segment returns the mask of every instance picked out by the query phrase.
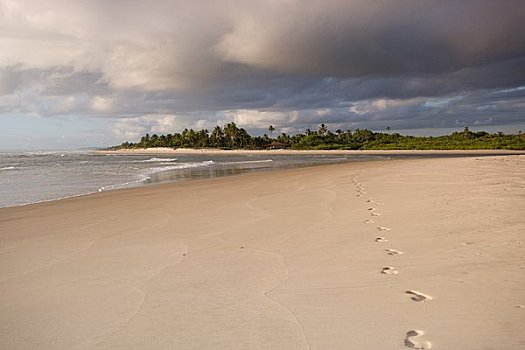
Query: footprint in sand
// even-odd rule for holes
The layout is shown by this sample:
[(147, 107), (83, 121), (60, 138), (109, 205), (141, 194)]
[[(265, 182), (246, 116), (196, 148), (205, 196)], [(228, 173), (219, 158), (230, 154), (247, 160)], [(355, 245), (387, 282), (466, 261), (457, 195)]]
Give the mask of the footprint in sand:
[(392, 230), (390, 228), (379, 226), (381, 227), (377, 227), (378, 230), (381, 231), (388, 231)]
[(381, 274), (396, 275), (398, 274), (398, 272), (394, 267), (390, 266), (386, 266), (382, 268), (381, 273)]
[(393, 249), (386, 249), (385, 251), (390, 255), (399, 255), (403, 254), (403, 252)]
[(372, 216), (380, 216), (381, 214), (376, 212), (372, 212), (371, 215)]
[(366, 210), (370, 211), (374, 211), (376, 209), (372, 207), (371, 207)]
[(424, 335), (424, 332), (420, 330), (412, 330), (408, 332), (407, 331), (406, 337), (404, 342), (406, 347), (414, 349), (424, 350), (431, 349), (432, 345), (430, 341), (425, 340), (420, 338)]
[(419, 302), (425, 302), (429, 300), (432, 300), (432, 297), (429, 295), (427, 295), (418, 291), (413, 290), (409, 290), (404, 293), (406, 293), (412, 295), (411, 299), (414, 301)]
[(370, 219), (368, 219), (364, 221), (364, 223), (369, 224), (374, 223), (374, 221)]
[(375, 240), (375, 242), (382, 243), (389, 242), (387, 241), (389, 240), (384, 237), (377, 237)]

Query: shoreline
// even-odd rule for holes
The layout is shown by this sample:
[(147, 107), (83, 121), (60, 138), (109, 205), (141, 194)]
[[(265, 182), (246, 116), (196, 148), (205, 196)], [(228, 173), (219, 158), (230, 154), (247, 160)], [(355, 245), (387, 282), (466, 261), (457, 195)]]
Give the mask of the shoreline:
[[(373, 162), (391, 160), (396, 160), (396, 158), (383, 158), (387, 156), (401, 156), (400, 160), (404, 156), (431, 156), (435, 155), (440, 156), (479, 156), (496, 155), (493, 153), (488, 154), (479, 152), (473, 153), (455, 153), (450, 152), (444, 153), (410, 152), (401, 153), (397, 151), (389, 151), (380, 153), (363, 151), (293, 151), (283, 152), (278, 150), (260, 151), (228, 150), (209, 150), (187, 149), (182, 149), (174, 150), (162, 148), (153, 148), (151, 149), (132, 150), (106, 151), (97, 151), (93, 154), (141, 155), (148, 156), (177, 155), (208, 155), (212, 156), (221, 155), (266, 155), (270, 156), (275, 155), (279, 156), (296, 155), (337, 155), (361, 156), (365, 157), (370, 156), (382, 156), (382, 159), (365, 159), (366, 162)], [(150, 182), (145, 180), (112, 185), (107, 188), (100, 188), (56, 198), (43, 199), (25, 203), (15, 204), (0, 206), (0, 208), (21, 207), (31, 205), (87, 196), (103, 192), (117, 191), (148, 186), (155, 186), (159, 184), (192, 181), (196, 179), (188, 178), (173, 181), (165, 180)], [(297, 168), (293, 166), (289, 168), (277, 168), (258, 170), (253, 170), (254, 173), (265, 172), (282, 171), (286, 169), (292, 169)], [(213, 176), (213, 177), (234, 176), (245, 174), (241, 172), (236, 174), (225, 174)], [(320, 164), (307, 165), (306, 167), (328, 165), (319, 163)], [(355, 161), (347, 161), (346, 162), (352, 163)], [(304, 166), (297, 166), (298, 169)], [(245, 173), (250, 173), (253, 171), (248, 171)], [(496, 154), (499, 155), (508, 155), (506, 154)]]
[[(525, 151), (485, 150), (437, 150), (433, 151), (411, 150), (395, 150), (373, 151), (365, 150), (361, 151), (343, 150), (326, 150), (322, 151), (308, 150), (228, 150), (206, 149), (178, 149), (156, 148), (150, 148), (146, 149), (136, 149), (109, 151), (95, 150), (93, 154), (146, 155), (170, 155), (168, 154), (193, 155), (199, 154), (208, 155), (247, 155), (251, 154), (258, 155), (304, 155), (308, 154), (315, 155), (350, 155), (357, 156), (361, 155), (366, 156), (407, 156), (414, 155), (416, 158), (369, 159), (364, 163), (417, 159), (417, 156), (443, 155), (452, 157), (456, 156), (460, 157), (493, 156), (514, 156), (525, 155)], [(216, 178), (202, 178), (204, 179), (192, 179), (180, 181), (152, 182), (153, 183), (137, 182), (134, 186), (119, 185), (112, 189), (98, 190), (66, 196), (59, 198), (45, 199), (33, 202), (0, 207), (0, 209), (29, 206), (90, 196), (102, 193), (120, 191), (153, 186), (174, 184), (206, 180), (212, 180)], [(296, 169), (337, 165), (338, 163), (333, 164), (317, 164), (304, 167), (281, 168), (235, 174), (222, 175), (217, 178), (243, 176), (252, 174), (274, 172), (279, 172)], [(345, 162), (340, 164), (355, 163), (357, 162)]]
[(327, 164), (319, 164), (286, 168), (267, 169), (265, 170), (243, 172), (236, 174), (230, 174), (207, 178), (191, 179), (180, 181), (153, 182), (149, 183), (139, 182), (135, 185), (127, 187), (125, 186), (102, 190), (96, 190), (89, 192), (72, 195), (59, 198), (42, 200), (34, 202), (7, 206), (0, 207), (0, 212), (5, 209), (26, 207), (70, 200), (82, 199), (82, 198), (104, 194), (110, 194), (116, 192), (133, 190), (147, 188), (152, 188), (160, 186), (175, 186), (185, 184), (190, 184), (202, 182), (208, 182), (218, 181), (224, 178), (234, 178), (238, 177), (262, 175), (277, 172), (288, 172), (298, 170), (321, 167), (326, 167), (350, 164), (358, 164), (361, 166), (366, 163), (383, 162), (389, 162), (410, 159), (373, 159), (362, 162), (347, 162)]
[(447, 349), (517, 348), (525, 341), (521, 326), (525, 320), (525, 285), (523, 253), (525, 238), (525, 223), (522, 218), (525, 156), (426, 158), (346, 163), (130, 188), (21, 207), (0, 208), (0, 343), (15, 349), (44, 348), (49, 349), (182, 348), (218, 350), (236, 348), (265, 349), (360, 349), (369, 348), (404, 350), (407, 344)]
[[(109, 151), (102, 151), (98, 150), (93, 153), (97, 154), (142, 155), (196, 155), (247, 155), (251, 154), (256, 155), (324, 155), (379, 156), (418, 156), (441, 155), (453, 157), (484, 156), (500, 156), (519, 155), (512, 152), (499, 152), (496, 150), (489, 152), (477, 150), (469, 151), (421, 151), (417, 150), (395, 151), (352, 151), (330, 150), (323, 151), (301, 150), (228, 150), (206, 149), (180, 149), (151, 148), (147, 149), (140, 149)], [(100, 189), (87, 192), (70, 195), (58, 198), (45, 199), (33, 202), (4, 206), (0, 207), (0, 209), (16, 207), (21, 207), (94, 195), (101, 193), (118, 191), (168, 184), (174, 184), (182, 182), (191, 182), (201, 180), (191, 179), (179, 181), (164, 181), (148, 183), (140, 181), (131, 186), (123, 185), (115, 185), (115, 188), (100, 190)], [(289, 170), (313, 167), (334, 165), (338, 163), (332, 164), (321, 164), (309, 165), (305, 167), (279, 168), (267, 170), (255, 171), (253, 173), (279, 172)], [(393, 158), (389, 159), (369, 159), (364, 162), (376, 162), (400, 160), (404, 159), (408, 160), (412, 158), (402, 158), (398, 159)], [(216, 178), (246, 175), (252, 174), (252, 172), (245, 173), (221, 175)], [(352, 161), (343, 163), (356, 163)]]
[(426, 154), (447, 155), (512, 155), (525, 154), (525, 150), (433, 150), (287, 150), (283, 149), (273, 150), (232, 150), (210, 149), (192, 149), (182, 148), (174, 149), (161, 147), (159, 148), (133, 149), (109, 150), (95, 150), (94, 152), (98, 154), (133, 154), (137, 155), (174, 154), (281, 154), (285, 155), (304, 154), (326, 155), (333, 154), (358, 155), (424, 155)]

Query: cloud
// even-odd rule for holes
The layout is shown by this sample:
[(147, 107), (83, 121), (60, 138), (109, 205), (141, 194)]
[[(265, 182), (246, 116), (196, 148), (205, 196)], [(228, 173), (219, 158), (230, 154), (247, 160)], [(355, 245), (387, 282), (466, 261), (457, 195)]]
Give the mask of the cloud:
[(232, 64), (283, 73), (346, 78), (372, 75), (425, 74), (447, 73), (523, 57), (525, 45), (521, 35), (525, 28), (522, 20), (525, 12), (520, 0), (437, 1), (427, 0), (394, 0), (378, 3), (363, 0), (259, 1), (242, 1), (224, 0), (213, 2), (155, 1), (147, 6), (141, 1), (77, 1), (51, 0), (44, 2), (33, 0), (18, 1), (1, 0), (0, 7), (2, 42), (8, 50), (2, 54), (2, 64), (20, 64), (32, 68), (69, 66), (78, 71), (87, 70), (102, 72), (112, 85), (122, 88), (140, 87), (149, 90), (184, 87), (213, 80), (222, 75), (228, 75)]
[(91, 100), (91, 108), (96, 111), (107, 112), (112, 110), (113, 104), (113, 100), (112, 98), (108, 98), (101, 96), (94, 96)]
[(121, 141), (132, 140), (137, 140), (146, 133), (153, 134), (164, 134), (173, 133), (178, 130), (179, 132), (185, 128), (198, 130), (203, 129), (211, 129), (217, 125), (222, 125), (232, 121), (232, 118), (226, 118), (222, 120), (222, 124), (216, 121), (217, 115), (210, 116), (207, 120), (205, 116), (193, 115), (190, 114), (186, 115), (182, 114), (178, 115), (166, 114), (150, 114), (137, 117), (123, 118), (118, 119), (113, 125), (113, 132), (117, 139)]
[(226, 60), (286, 72), (294, 72), (324, 76), (331, 75), (339, 78), (383, 74), (429, 74), (453, 72), (463, 68), (482, 65), (522, 56), (525, 45), (520, 34), (525, 28), (523, 23), (524, 7), (520, 1), (464, 1), (396, 0), (377, 2), (362, 0), (342, 1), (292, 1), (254, 2), (234, 13), (231, 30), (223, 36), (216, 47)]
[(525, 43), (523, 39), (525, 10), (521, 0), (480, 0), (474, 1), (394, 0), (379, 2), (364, 0), (245, 0), (190, 1), (180, 0), (126, 1), (0, 0), (0, 116), (19, 114), (49, 117), (66, 116), (95, 117), (115, 119), (115, 134), (120, 138), (165, 125), (163, 129), (197, 126), (209, 127), (228, 121), (235, 121), (248, 129), (263, 132), (270, 123), (291, 130), (302, 130), (322, 121), (338, 127), (382, 127), (387, 123), (405, 128), (450, 126), (459, 123), (516, 123), (523, 112), (523, 94), (519, 91), (513, 94), (495, 92), (525, 86)]

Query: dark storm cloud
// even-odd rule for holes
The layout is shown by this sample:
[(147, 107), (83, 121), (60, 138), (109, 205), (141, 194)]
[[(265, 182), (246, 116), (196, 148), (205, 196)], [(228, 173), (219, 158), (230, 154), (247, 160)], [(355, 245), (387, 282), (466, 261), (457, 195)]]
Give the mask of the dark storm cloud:
[(224, 35), (218, 47), (229, 60), (283, 71), (325, 76), (350, 77), (368, 75), (431, 74), (456, 71), (462, 68), (483, 65), (524, 56), (525, 42), (521, 34), (525, 29), (525, 7), (522, 1), (508, 1), (480, 0), (476, 1), (392, 0), (388, 1), (309, 1), (299, 4), (295, 2), (273, 2), (274, 6), (243, 12), (234, 21), (234, 28)]
[(478, 90), (499, 89), (525, 85), (525, 58), (474, 68), (468, 68), (448, 74), (437, 75), (385, 77), (379, 76), (360, 78), (339, 79), (334, 77), (326, 78), (318, 78), (270, 73), (246, 72), (244, 76), (236, 75), (235, 79), (226, 79), (218, 83), (211, 83), (205, 87), (194, 90), (171, 92), (130, 92), (126, 100), (138, 102), (133, 108), (149, 113), (160, 112), (156, 109), (162, 106), (160, 113), (175, 109), (181, 112), (189, 112), (197, 110), (206, 110), (210, 111), (238, 109), (291, 110), (302, 110), (320, 108), (349, 106), (354, 101), (374, 99), (408, 99), (418, 97), (438, 97)]

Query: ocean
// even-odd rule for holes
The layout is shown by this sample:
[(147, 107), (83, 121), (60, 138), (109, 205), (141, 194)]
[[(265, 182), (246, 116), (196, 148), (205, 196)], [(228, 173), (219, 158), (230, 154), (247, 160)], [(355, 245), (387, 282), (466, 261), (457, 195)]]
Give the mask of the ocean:
[(145, 155), (99, 154), (92, 151), (52, 151), (50, 152), (8, 152), (0, 153), (0, 207), (16, 206), (77, 196), (100, 192), (164, 182), (174, 182), (233, 175), (249, 172), (263, 171), (356, 161), (363, 161), (377, 159), (384, 159), (388, 157), (359, 155), (311, 155), (243, 154), (239, 155), (225, 154)]

